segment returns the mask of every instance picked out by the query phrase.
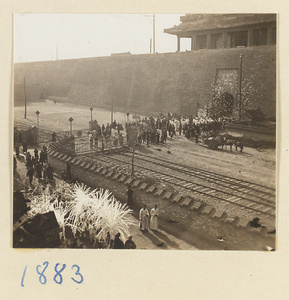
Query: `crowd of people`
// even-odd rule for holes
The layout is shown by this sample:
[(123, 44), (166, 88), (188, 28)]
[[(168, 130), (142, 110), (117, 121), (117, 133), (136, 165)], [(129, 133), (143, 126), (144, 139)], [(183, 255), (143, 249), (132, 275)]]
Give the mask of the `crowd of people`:
[(33, 151), (34, 156), (33, 154), (32, 156), (29, 150), (28, 152), (27, 145), (24, 141), (21, 145), (17, 144), (15, 148), (16, 156), (18, 160), (22, 157), (26, 158), (25, 159), (25, 165), (27, 169), (26, 177), (27, 176), (28, 177), (30, 186), (32, 185), (33, 179), (35, 177), (39, 179), (43, 179), (53, 181), (54, 179), (53, 173), (54, 173), (53, 167), (51, 165), (48, 161), (47, 147), (44, 144), (42, 149), (40, 152), (36, 147)]
[(209, 117), (192, 117), (194, 116), (186, 117), (180, 116), (176, 114), (169, 113), (166, 117), (160, 112), (158, 117), (135, 117), (134, 121), (130, 123), (126, 124), (126, 128), (136, 126), (138, 131), (138, 143), (155, 144), (166, 143), (167, 138), (172, 138), (177, 135), (182, 135), (189, 139), (195, 138), (197, 143), (201, 134), (205, 132), (209, 132), (216, 133), (228, 123), (231, 121), (230, 118), (225, 117), (216, 119)]
[(123, 128), (122, 124), (118, 123), (114, 119), (113, 123), (107, 123), (107, 125), (102, 124), (102, 126), (100, 126), (96, 120), (94, 120), (91, 125), (91, 129), (93, 129), (88, 132), (88, 140), (91, 148), (100, 146), (104, 149), (104, 143), (105, 143), (107, 147), (108, 141), (108, 140), (112, 139), (114, 140), (114, 144), (118, 144), (118, 142), (121, 146), (123, 143), (123, 139), (121, 131), (123, 130)]

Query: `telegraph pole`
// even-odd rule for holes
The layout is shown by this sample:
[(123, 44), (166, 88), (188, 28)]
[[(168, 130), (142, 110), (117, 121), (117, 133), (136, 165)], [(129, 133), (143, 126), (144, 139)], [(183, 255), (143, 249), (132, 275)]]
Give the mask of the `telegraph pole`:
[(155, 54), (155, 14), (153, 14), (153, 54)]
[(241, 123), (241, 118), (242, 102), (242, 54), (240, 54), (240, 60), (239, 77), (239, 123)]
[(114, 88), (113, 83), (111, 83), (112, 88), (111, 89), (111, 126), (113, 123), (113, 86)]
[(37, 128), (39, 132), (39, 116), (40, 112), (38, 111), (36, 111), (37, 119)]
[(70, 136), (72, 136), (72, 126), (73, 118), (71, 117), (69, 118), (70, 126)]
[(91, 124), (93, 120), (92, 114), (93, 108), (93, 107), (90, 107), (91, 115)]
[(25, 110), (24, 117), (26, 120), (27, 112), (27, 107), (26, 109), (27, 105), (26, 92), (25, 77), (24, 75), (24, 89), (25, 103)]

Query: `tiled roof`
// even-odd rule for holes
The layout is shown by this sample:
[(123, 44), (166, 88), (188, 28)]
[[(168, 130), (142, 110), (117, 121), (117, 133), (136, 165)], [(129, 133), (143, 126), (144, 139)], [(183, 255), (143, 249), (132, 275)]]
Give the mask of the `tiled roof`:
[(232, 28), (237, 27), (259, 24), (271, 22), (276, 22), (276, 14), (206, 14), (204, 15), (187, 15), (181, 18), (182, 22), (180, 25), (169, 28), (164, 30), (165, 33), (173, 34), (183, 36), (185, 36), (192, 32), (197, 31), (202, 31), (216, 29)]

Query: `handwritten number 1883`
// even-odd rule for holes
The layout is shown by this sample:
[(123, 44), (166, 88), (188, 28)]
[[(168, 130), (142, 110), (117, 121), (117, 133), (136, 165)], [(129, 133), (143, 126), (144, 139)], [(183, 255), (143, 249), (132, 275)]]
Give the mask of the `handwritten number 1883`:
[[(43, 266), (39, 265), (36, 266), (36, 270), (39, 275), (39, 282), (44, 286), (47, 282), (47, 278), (44, 274), (49, 265), (49, 261), (48, 263), (47, 261), (43, 263)], [(54, 275), (53, 280), (58, 284), (62, 284), (63, 280), (63, 277), (61, 273), (65, 270), (67, 264), (63, 264), (61, 268), (61, 263), (57, 263), (54, 268), (56, 274)], [(81, 273), (80, 272), (80, 267), (75, 264), (71, 267), (72, 271), (75, 267), (76, 268), (76, 272), (74, 269), (74, 276), (70, 278), (78, 284), (82, 283), (83, 281), (83, 277)], [(26, 266), (23, 273), (21, 282), (21, 286), (24, 287), (24, 279), (26, 274), (27, 266)]]

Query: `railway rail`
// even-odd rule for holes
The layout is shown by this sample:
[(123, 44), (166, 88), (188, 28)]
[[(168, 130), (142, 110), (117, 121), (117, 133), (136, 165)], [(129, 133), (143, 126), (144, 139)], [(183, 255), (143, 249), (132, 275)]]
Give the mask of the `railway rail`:
[[(261, 213), (269, 217), (275, 218), (275, 189), (266, 186), (209, 171), (193, 167), (144, 154), (135, 152), (135, 161), (134, 168), (145, 171), (148, 174), (166, 183), (182, 189), (188, 190), (197, 196), (206, 197), (208, 202), (213, 199), (236, 205), (240, 208)], [(90, 154), (84, 156), (95, 159), (108, 165), (114, 162), (125, 167), (131, 167), (132, 152), (128, 151), (119, 153), (111, 154), (110, 156)]]
[[(157, 179), (163, 182), (176, 187), (176, 189), (182, 189), (190, 192), (193, 196), (200, 197), (207, 202), (214, 200), (222, 201), (246, 210), (258, 212), (271, 218), (275, 218), (275, 189), (262, 185), (210, 171), (178, 163), (172, 162), (166, 159), (143, 154), (135, 151), (135, 161), (134, 166), (135, 170), (145, 171), (146, 175)], [(99, 161), (105, 164), (110, 164), (114, 162), (119, 165), (130, 170), (131, 166), (132, 151), (128, 150), (116, 153), (113, 153), (108, 156), (94, 153), (87, 153), (80, 156)], [(50, 140), (46, 137), (51, 136), (52, 131), (40, 129), (41, 142), (45, 143)], [(23, 128), (30, 127), (27, 124), (17, 121), (15, 125)]]

